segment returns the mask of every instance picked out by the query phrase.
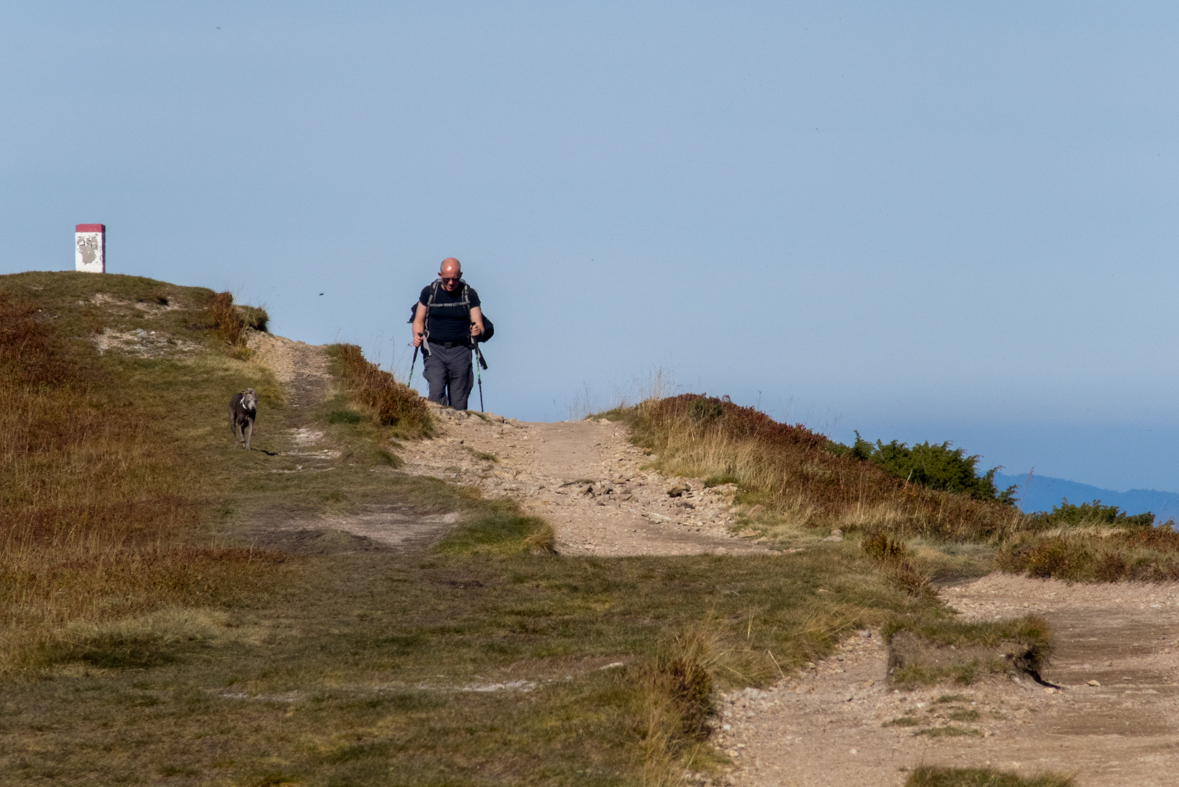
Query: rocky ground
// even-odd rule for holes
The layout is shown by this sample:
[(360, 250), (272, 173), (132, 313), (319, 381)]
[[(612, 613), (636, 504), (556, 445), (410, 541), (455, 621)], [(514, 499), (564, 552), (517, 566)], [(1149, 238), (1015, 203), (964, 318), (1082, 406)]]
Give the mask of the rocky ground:
[[(1179, 780), (1179, 587), (1172, 585), (1075, 585), (994, 574), (974, 582), (941, 590), (943, 599), (969, 619), (994, 619), (1036, 613), (1049, 621), (1057, 636), (1057, 650), (1042, 677), (1059, 688), (1044, 687), (1026, 679), (998, 678), (970, 686), (898, 691), (886, 685), (886, 650), (877, 631), (862, 630), (849, 637), (832, 656), (765, 690), (748, 689), (722, 697), (717, 742), (734, 761), (720, 781), (740, 787), (902, 785), (913, 767), (923, 764), (997, 768), (1027, 775), (1044, 770), (1075, 775), (1079, 787), (1173, 785)], [(706, 489), (699, 479), (667, 478), (648, 468), (649, 458), (629, 443), (624, 426), (606, 420), (531, 424), (492, 414), (464, 413), (434, 408), (442, 427), (436, 439), (399, 446), (406, 473), (432, 476), (477, 487), (487, 496), (511, 496), (553, 525), (560, 553), (601, 555), (724, 553), (739, 554), (766, 551), (750, 531), (733, 533), (740, 523), (731, 485)], [(258, 360), (271, 366), (299, 403), (320, 393), (327, 370), (320, 349), (266, 336), (252, 340)], [(406, 516), (384, 510), (317, 525), (377, 541), (396, 541), (395, 531), (408, 532)], [(306, 451), (308, 462), (328, 462), (316, 434), (295, 430), (289, 435), (290, 451)], [(449, 525), (443, 519), (417, 525), (432, 533)]]
[(405, 472), (432, 476), (477, 487), (488, 497), (511, 496), (520, 500), (528, 512), (545, 517), (557, 533), (557, 550), (564, 554), (625, 555), (648, 554), (749, 553), (766, 551), (764, 547), (731, 533), (736, 521), (732, 484), (706, 488), (700, 479), (669, 479), (647, 468), (651, 460), (628, 441), (625, 426), (606, 420), (531, 424), (496, 415), (454, 411), (432, 406), (442, 427), (439, 438), (403, 446), (398, 452), (406, 461)]

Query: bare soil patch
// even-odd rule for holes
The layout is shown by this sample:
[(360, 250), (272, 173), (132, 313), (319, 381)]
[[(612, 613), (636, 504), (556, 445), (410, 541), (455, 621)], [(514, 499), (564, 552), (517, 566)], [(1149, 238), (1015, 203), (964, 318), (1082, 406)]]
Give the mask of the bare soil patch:
[(642, 451), (629, 443), (626, 426), (605, 420), (549, 423), (520, 422), (497, 415), (455, 411), (431, 407), (441, 424), (440, 437), (401, 447), (398, 451), (406, 461), (405, 472), (440, 478), (476, 487), (487, 497), (511, 496), (519, 499), (528, 513), (544, 517), (556, 531), (558, 551), (564, 554), (624, 556), (629, 555), (748, 554), (769, 552), (765, 547), (731, 533), (736, 523), (732, 484), (708, 488), (698, 479), (670, 479), (646, 467), (648, 462)]
[(766, 691), (748, 690), (727, 696), (720, 743), (738, 763), (729, 776), (735, 785), (901, 785), (916, 764), (994, 768), (1028, 774), (1044, 770), (1076, 775), (1077, 785), (1171, 785), (1179, 762), (1175, 733), (1179, 723), (1179, 585), (1079, 585), (994, 574), (976, 582), (942, 590), (942, 597), (969, 620), (988, 620), (1032, 614), (1043, 616), (1056, 631), (1057, 650), (1042, 677), (1063, 689), (1048, 689), (1027, 679), (996, 679), (965, 687), (945, 686), (906, 692), (887, 687), (887, 652), (876, 632), (863, 631), (849, 639), (831, 658)]

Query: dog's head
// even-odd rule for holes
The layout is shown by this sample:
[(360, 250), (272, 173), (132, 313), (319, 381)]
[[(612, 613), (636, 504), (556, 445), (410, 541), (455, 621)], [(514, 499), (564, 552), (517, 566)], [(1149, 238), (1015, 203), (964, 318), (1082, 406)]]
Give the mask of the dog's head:
[(242, 392), (242, 408), (249, 411), (255, 411), (257, 407), (257, 397), (254, 389), (248, 388)]

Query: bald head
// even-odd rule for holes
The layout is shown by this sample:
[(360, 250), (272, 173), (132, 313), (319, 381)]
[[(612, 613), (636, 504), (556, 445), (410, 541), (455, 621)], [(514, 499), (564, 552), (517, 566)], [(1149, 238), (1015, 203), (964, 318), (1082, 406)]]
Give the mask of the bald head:
[(439, 277), (445, 290), (451, 292), (457, 288), (458, 281), (461, 277), (461, 263), (454, 257), (443, 260), (440, 266)]

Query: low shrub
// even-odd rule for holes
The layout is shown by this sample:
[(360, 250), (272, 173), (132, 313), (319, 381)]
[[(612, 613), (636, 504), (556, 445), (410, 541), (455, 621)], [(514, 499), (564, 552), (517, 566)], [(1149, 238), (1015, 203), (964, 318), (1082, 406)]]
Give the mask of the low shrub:
[(978, 455), (968, 456), (963, 448), (951, 449), (949, 441), (938, 444), (923, 442), (911, 447), (896, 440), (886, 444), (878, 440), (875, 444), (862, 439), (856, 431), (856, 441), (848, 451), (854, 458), (873, 462), (895, 477), (933, 489), (968, 495), (977, 500), (995, 500), (1008, 505), (1015, 505), (1015, 484), (1000, 493), (995, 486), (993, 477), (999, 468), (993, 468), (979, 476), (977, 469)]
[(1100, 500), (1074, 505), (1065, 498), (1049, 512), (1042, 512), (1030, 515), (1028, 521), (1028, 527), (1035, 529), (1046, 529), (1067, 526), (1082, 527), (1091, 526), (1114, 527), (1152, 527), (1156, 516), (1149, 512), (1132, 516), (1124, 513), (1115, 505), (1102, 505)]
[(249, 354), (246, 348), (246, 329), (263, 331), (267, 329), (269, 317), (265, 310), (257, 307), (234, 305), (232, 294), (226, 291), (214, 294), (206, 307), (210, 320), (210, 331), (231, 350), (233, 355), (244, 358)]
[(875, 533), (867, 536), (860, 545), (863, 552), (870, 557), (882, 563), (884, 571), (892, 581), (907, 592), (914, 595), (932, 597), (936, 595), (927, 575), (918, 568), (907, 556), (907, 549), (905, 543), (894, 539), (883, 533)]
[(1051, 577), (1068, 581), (1096, 582), (1133, 581), (1179, 581), (1179, 533), (1167, 526), (1156, 528), (1137, 527), (1121, 531), (1098, 527), (1058, 529), (1047, 533), (1025, 533), (1014, 538), (1004, 545), (996, 558), (998, 567), (1005, 571), (1043, 578)]

